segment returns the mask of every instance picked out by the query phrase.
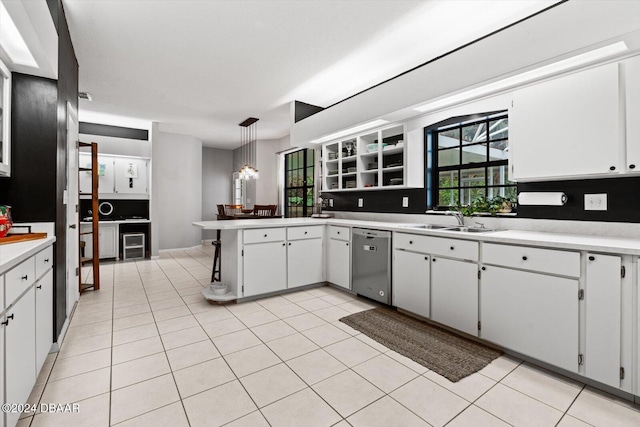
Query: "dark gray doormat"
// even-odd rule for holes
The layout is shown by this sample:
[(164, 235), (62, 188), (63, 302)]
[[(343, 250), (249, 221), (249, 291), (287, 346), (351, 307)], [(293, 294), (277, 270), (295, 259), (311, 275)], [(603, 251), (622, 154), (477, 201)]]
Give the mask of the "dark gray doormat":
[(339, 320), (389, 348), (407, 357), (454, 382), (480, 370), (502, 354), (502, 352), (455, 334), (443, 329), (387, 308), (380, 307), (344, 317)]

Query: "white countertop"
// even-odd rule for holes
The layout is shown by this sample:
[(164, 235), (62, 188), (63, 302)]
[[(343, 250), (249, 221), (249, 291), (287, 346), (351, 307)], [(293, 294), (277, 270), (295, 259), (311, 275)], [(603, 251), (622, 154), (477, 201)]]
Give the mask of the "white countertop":
[(517, 244), (550, 248), (580, 250), (632, 255), (640, 255), (640, 240), (627, 238), (554, 233), (514, 230), (496, 231), (484, 233), (470, 233), (441, 230), (417, 229), (407, 227), (410, 223), (397, 223), (343, 219), (295, 218), (279, 218), (274, 219), (208, 221), (193, 222), (194, 225), (206, 230), (233, 230), (257, 228), (321, 225), (325, 224), (378, 229), (409, 233), (494, 243)]
[[(110, 221), (112, 220), (104, 221), (99, 221), (99, 224), (120, 224), (127, 223), (125, 224), (134, 223), (149, 223), (152, 221), (148, 219), (132, 219), (130, 220), (120, 220)], [(81, 221), (80, 224), (83, 225), (88, 225), (93, 223), (90, 221)]]
[(16, 243), (6, 244), (0, 245), (0, 274), (4, 273), (36, 253), (55, 242), (56, 238), (54, 237), (47, 237), (47, 238)]

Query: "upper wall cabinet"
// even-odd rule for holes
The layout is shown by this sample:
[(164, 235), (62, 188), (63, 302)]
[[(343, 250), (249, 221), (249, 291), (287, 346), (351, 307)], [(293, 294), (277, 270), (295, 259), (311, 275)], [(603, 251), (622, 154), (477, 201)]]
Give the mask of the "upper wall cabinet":
[[(99, 175), (98, 191), (101, 198), (130, 198), (145, 199), (149, 197), (148, 185), (149, 181), (148, 172), (149, 159), (134, 157), (124, 157), (104, 155), (98, 155)], [(86, 193), (90, 193), (91, 185), (91, 177), (89, 172), (80, 172), (80, 194)], [(91, 163), (90, 155), (80, 153), (79, 162), (80, 167), (84, 167)]]
[(640, 172), (640, 74), (640, 56), (637, 56), (623, 61), (622, 66), (625, 81), (626, 119), (626, 162), (625, 167), (627, 172)]
[(409, 155), (410, 149), (406, 142), (406, 134), (404, 126), (400, 124), (386, 127), (325, 144), (322, 148), (322, 191), (377, 189), (386, 189), (423, 186), (422, 171), (415, 161)]
[(531, 181), (558, 178), (607, 175), (620, 173), (620, 156), (624, 143), (623, 134), (621, 130), (619, 92), (619, 64), (612, 63), (572, 74), (514, 91), (512, 107), (509, 112), (511, 161), (511, 177), (517, 181)]
[(10, 118), (11, 94), (11, 74), (7, 67), (0, 61), (0, 176), (10, 176), (10, 128), (11, 122)]

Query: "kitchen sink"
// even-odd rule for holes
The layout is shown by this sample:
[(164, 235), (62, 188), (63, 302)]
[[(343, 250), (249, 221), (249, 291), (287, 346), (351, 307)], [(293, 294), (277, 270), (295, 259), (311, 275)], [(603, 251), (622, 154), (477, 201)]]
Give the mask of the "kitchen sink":
[(479, 227), (452, 227), (454, 228), (449, 228), (445, 231), (469, 232), (467, 233), (477, 233), (492, 232), (497, 230), (483, 228)]
[(453, 226), (447, 225), (427, 224), (412, 224), (414, 225), (409, 225), (403, 227), (409, 228), (424, 229), (449, 229)]

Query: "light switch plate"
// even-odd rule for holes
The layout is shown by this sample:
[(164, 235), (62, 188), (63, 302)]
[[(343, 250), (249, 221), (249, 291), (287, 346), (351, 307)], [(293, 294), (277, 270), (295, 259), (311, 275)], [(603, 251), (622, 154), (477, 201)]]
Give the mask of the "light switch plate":
[(606, 192), (601, 194), (584, 194), (584, 209), (588, 211), (607, 211), (607, 196)]
[(406, 208), (407, 207), (409, 206), (409, 197), (403, 197), (402, 200), (402, 207)]
[(363, 198), (359, 198), (358, 201), (358, 207), (363, 207), (364, 203), (364, 202)]

